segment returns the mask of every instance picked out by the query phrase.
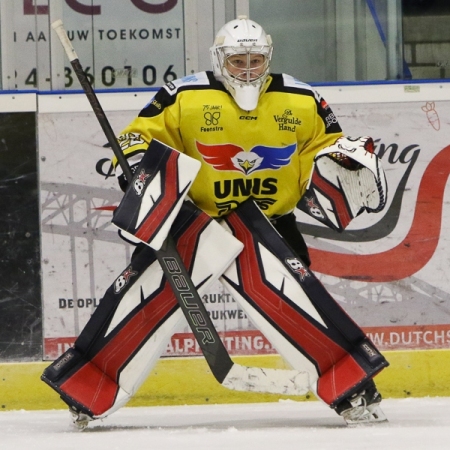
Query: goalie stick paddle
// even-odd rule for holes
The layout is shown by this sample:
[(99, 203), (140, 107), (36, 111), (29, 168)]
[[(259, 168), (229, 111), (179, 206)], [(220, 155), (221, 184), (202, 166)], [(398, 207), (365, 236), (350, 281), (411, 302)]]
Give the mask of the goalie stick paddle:
[[(295, 370), (259, 368), (242, 366), (233, 362), (214, 325), (176, 248), (173, 238), (169, 235), (164, 244), (160, 250), (154, 250), (156, 256), (192, 331), (213, 374), (217, 381), (228, 388), (234, 390), (271, 393), (289, 395), (305, 395), (309, 390), (309, 378), (307, 373)], [(127, 179), (131, 181), (133, 177), (132, 172), (100, 103), (92, 87), (83, 70), (82, 66), (60, 19), (52, 23), (52, 27), (57, 34), (79, 81), (85, 93), (111, 147)]]

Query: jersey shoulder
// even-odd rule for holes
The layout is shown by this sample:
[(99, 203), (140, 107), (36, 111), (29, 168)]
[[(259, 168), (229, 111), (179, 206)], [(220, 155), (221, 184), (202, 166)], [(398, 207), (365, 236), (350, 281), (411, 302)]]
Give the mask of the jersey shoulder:
[(211, 78), (210, 74), (205, 71), (189, 75), (166, 83), (163, 87), (170, 95), (175, 95), (179, 92), (185, 90), (193, 90), (205, 88), (211, 88), (214, 83), (215, 79)]
[(139, 115), (142, 117), (150, 117), (158, 115), (166, 108), (176, 103), (179, 96), (184, 92), (190, 91), (211, 90), (226, 90), (223, 84), (216, 80), (212, 72), (208, 71), (204, 71), (193, 74), (168, 82), (162, 87), (157, 92), (147, 105), (143, 108)]
[(307, 96), (312, 97), (319, 102), (320, 96), (309, 84), (305, 83), (290, 75), (283, 73), (281, 74), (271, 74), (272, 81), (268, 88), (267, 92), (282, 92)]
[(325, 134), (338, 133), (342, 133), (342, 130), (335, 115), (329, 105), (324, 99), (313, 87), (306, 83), (300, 81), (291, 75), (283, 74), (272, 74), (272, 80), (266, 92), (275, 92), (286, 93), (299, 96), (298, 104), (315, 104), (315, 111), (317, 115), (322, 121), (325, 127)]

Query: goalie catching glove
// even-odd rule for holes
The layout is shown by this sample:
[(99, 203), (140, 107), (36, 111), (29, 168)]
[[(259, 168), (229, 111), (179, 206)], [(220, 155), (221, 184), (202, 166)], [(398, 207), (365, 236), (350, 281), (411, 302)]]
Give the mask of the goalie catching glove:
[(379, 212), (384, 208), (387, 198), (387, 189), (386, 178), (380, 160), (374, 152), (374, 143), (372, 138), (366, 136), (357, 138), (347, 137), (341, 137), (332, 145), (321, 150), (316, 156), (306, 192), (298, 204), (298, 208), (331, 228), (341, 232), (347, 227), (351, 220), (363, 212)]

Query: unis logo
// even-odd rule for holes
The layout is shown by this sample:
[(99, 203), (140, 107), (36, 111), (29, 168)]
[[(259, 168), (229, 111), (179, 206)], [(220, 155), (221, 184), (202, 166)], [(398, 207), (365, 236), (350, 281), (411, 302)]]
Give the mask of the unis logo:
[(254, 147), (249, 151), (244, 151), (244, 149), (234, 144), (221, 144), (209, 145), (196, 142), (197, 149), (202, 156), (205, 162), (210, 165), (216, 170), (221, 171), (238, 171), (247, 175), (257, 171), (269, 169), (276, 170), (289, 164), (296, 149), (296, 143), (285, 147), (270, 147), (259, 145)]

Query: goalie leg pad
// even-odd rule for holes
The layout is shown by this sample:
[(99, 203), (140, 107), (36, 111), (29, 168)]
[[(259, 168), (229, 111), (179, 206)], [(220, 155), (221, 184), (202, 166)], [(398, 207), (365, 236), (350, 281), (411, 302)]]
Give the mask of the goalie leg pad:
[[(145, 245), (106, 292), (98, 307), (76, 341), (73, 348), (67, 351), (45, 370), (41, 378), (62, 396), (64, 401), (70, 406), (92, 418), (105, 417), (126, 403), (146, 378), (159, 357), (166, 347), (168, 341), (180, 322), (185, 320), (174, 294), (166, 280), (153, 250)], [(172, 228), (173, 235), (180, 255), (200, 293), (204, 292), (223, 272), (242, 249), (242, 244), (216, 222), (189, 202), (185, 203)]]
[[(171, 334), (175, 325), (176, 319), (169, 320), (177, 311), (177, 304), (168, 285), (164, 284), (162, 272), (151, 249), (146, 247), (122, 273), (106, 292), (96, 310), (76, 341), (73, 348), (66, 352), (44, 371), (42, 379), (58, 392), (66, 403), (93, 418), (103, 417), (124, 404), (131, 396), (139, 383), (134, 376), (142, 373), (131, 372), (128, 377), (121, 374), (130, 365), (147, 365), (145, 373), (151, 369)], [(153, 342), (152, 349), (147, 349), (147, 355), (138, 352), (149, 342)], [(127, 385), (127, 390), (123, 389), (120, 385)]]
[(254, 202), (248, 200), (223, 220), (225, 225), (244, 245), (244, 249), (237, 259), (224, 274), (221, 279), (250, 318), (294, 369), (308, 371), (309, 377), (318, 396), (331, 406), (335, 406), (339, 401), (357, 390), (359, 386), (372, 377), (388, 364), (364, 333), (335, 301), (313, 274), (284, 241), (261, 212)]
[(170, 228), (178, 213), (191, 185), (200, 169), (200, 162), (169, 147), (153, 139), (144, 155), (122, 200), (115, 212), (112, 222), (120, 229), (125, 237), (132, 241), (134, 237), (155, 249), (160, 249), (169, 232)]

